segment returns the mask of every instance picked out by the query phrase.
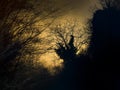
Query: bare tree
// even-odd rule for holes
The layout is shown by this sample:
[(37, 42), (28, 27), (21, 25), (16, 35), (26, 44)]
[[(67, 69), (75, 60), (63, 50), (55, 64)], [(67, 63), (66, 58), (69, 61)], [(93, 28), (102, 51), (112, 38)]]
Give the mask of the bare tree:
[(71, 24), (67, 23), (63, 25), (61, 24), (57, 25), (53, 28), (51, 29), (53, 34), (54, 35), (55, 35), (54, 39), (56, 43), (55, 51), (61, 59), (62, 59), (66, 62), (72, 61), (73, 60), (77, 58), (81, 53), (85, 51), (85, 46), (87, 49), (87, 47), (89, 43), (89, 39), (90, 33), (88, 29), (87, 28), (83, 28), (85, 29), (83, 30), (77, 27), (77, 22), (76, 24), (73, 20), (73, 24)]
[[(3, 82), (4, 81), (8, 78), (11, 79), (11, 75), (13, 77), (18, 70), (17, 70), (20, 65), (21, 67), (21, 62), (22, 64), (26, 62), (28, 63), (25, 65), (32, 64), (33, 64), (35, 56), (43, 54), (46, 50), (47, 49), (36, 48), (36, 45), (41, 44), (41, 40), (44, 38), (41, 39), (40, 37), (42, 33), (43, 32), (52, 24), (56, 17), (53, 17), (55, 13), (56, 14), (58, 10), (57, 8), (56, 10), (51, 8), (50, 9), (51, 5), (49, 7), (49, 5), (45, 7), (45, 1), (41, 3), (41, 2), (38, 1), (38, 3), (35, 2), (31, 0), (32, 5), (31, 6), (30, 1), (25, 0), (9, 0), (5, 1), (1, 0), (0, 3), (0, 25), (0, 79), (1, 77), (0, 86), (1, 84), (0, 88), (3, 88), (4, 85), (6, 86), (6, 82), (4, 83)], [(37, 25), (38, 22), (42, 22), (46, 20), (48, 19), (46, 18), (50, 18), (52, 19), (48, 22), (45, 22), (43, 26), (42, 24)], [(35, 5), (39, 3), (39, 7)], [(2, 87), (2, 82), (3, 84), (3, 86)], [(40, 8), (43, 7), (45, 8)], [(47, 1), (49, 0), (45, 0)], [(34, 2), (35, 4), (33, 4)], [(32, 65), (31, 66), (32, 68)], [(9, 77), (10, 75), (10, 78)]]

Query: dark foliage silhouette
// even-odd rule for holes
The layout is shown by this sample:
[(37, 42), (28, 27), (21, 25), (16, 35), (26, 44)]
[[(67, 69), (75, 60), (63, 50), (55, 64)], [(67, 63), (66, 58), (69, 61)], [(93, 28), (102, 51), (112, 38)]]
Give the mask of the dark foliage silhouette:
[(64, 62), (69, 62), (70, 60), (74, 60), (76, 58), (76, 54), (77, 50), (75, 46), (74, 45), (74, 37), (75, 36), (71, 35), (69, 43), (65, 46), (64, 46), (60, 43), (57, 44), (59, 45), (58, 49), (55, 49), (56, 52), (60, 58), (64, 60)]
[[(56, 51), (58, 55), (64, 59), (68, 60), (69, 56), (71, 58), (72, 56), (73, 61), (71, 62), (69, 62), (69, 66), (68, 67), (64, 67), (66, 68), (64, 72), (62, 72), (62, 79), (59, 84), (68, 83), (61, 89), (65, 90), (69, 89), (70, 90), (118, 90), (120, 89), (119, 84), (120, 86), (120, 75), (119, 73), (120, 65), (119, 61), (120, 59), (119, 55), (120, 51), (120, 10), (113, 5), (108, 3), (103, 9), (104, 10), (97, 10), (94, 14), (93, 18), (91, 21), (91, 25), (92, 25), (91, 29), (92, 33), (90, 44), (87, 52), (86, 55), (82, 55), (78, 58), (74, 58), (74, 48), (72, 48), (73, 46), (74, 37), (72, 36), (70, 41), (69, 43), (70, 49), (65, 49), (63, 46), (59, 45), (61, 47), (56, 50)], [(66, 55), (66, 50), (68, 54), (69, 53), (70, 54)], [(68, 50), (73, 50), (71, 51)]]
[[(53, 10), (51, 7), (51, 3), (46, 5), (45, 2), (46, 4), (49, 0), (42, 1), (38, 0), (37, 1), (31, 0), (5, 0), (7, 1), (1, 0), (0, 3), (0, 90), (15, 90), (15, 88), (19, 88), (19, 86), (19, 85), (16, 84), (21, 84), (25, 81), (21, 79), (17, 79), (20, 77), (22, 78), (26, 77), (24, 73), (25, 69), (31, 69), (26, 71), (31, 72), (32, 72), (33, 69), (30, 68), (34, 65), (33, 64), (34, 60), (33, 59), (35, 55), (40, 55), (46, 52), (47, 52), (44, 47), (44, 50), (36, 48), (33, 46), (39, 43), (41, 39), (37, 37), (42, 33), (42, 32), (46, 30), (53, 22), (55, 20), (54, 16), (51, 21), (46, 23), (44, 27), (45, 28), (39, 28), (35, 26), (35, 22), (36, 23), (39, 21), (45, 20), (54, 14), (59, 10), (57, 9)], [(14, 82), (18, 81), (20, 80), (20, 83), (16, 83)], [(28, 76), (24, 79), (26, 80), (27, 80)], [(40, 17), (38, 21), (38, 19), (35, 19), (39, 17)], [(18, 74), (23, 74), (21, 75), (16, 75)], [(25, 57), (29, 55), (29, 57)], [(20, 88), (22, 88), (24, 88), (21, 86)], [(14, 85), (11, 84), (14, 83)], [(43, 13), (46, 12), (45, 14)], [(39, 7), (39, 11), (38, 9)]]
[(91, 70), (92, 74), (93, 77), (91, 77), (92, 79), (91, 83), (93, 83), (93, 89), (91, 90), (119, 90), (120, 88), (118, 85), (120, 84), (119, 74), (120, 62), (119, 64), (120, 57), (119, 59), (120, 47), (120, 10), (115, 8), (114, 6), (109, 6), (103, 9), (104, 10), (99, 10), (95, 12), (93, 19), (91, 23), (92, 23), (92, 28), (91, 26), (92, 31), (92, 35), (89, 49), (88, 50), (89, 59), (92, 61), (93, 65), (93, 69)]

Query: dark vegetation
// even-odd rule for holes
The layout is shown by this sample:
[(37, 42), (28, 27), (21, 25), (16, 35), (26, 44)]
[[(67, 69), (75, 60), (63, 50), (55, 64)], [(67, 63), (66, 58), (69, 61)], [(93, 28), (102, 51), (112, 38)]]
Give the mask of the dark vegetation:
[(88, 54), (90, 55), (90, 59), (93, 63), (94, 65), (93, 72), (93, 76), (94, 76), (92, 80), (93, 86), (95, 90), (116, 90), (120, 89), (119, 84), (120, 84), (119, 81), (120, 81), (119, 76), (120, 63), (119, 59), (120, 59), (119, 55), (120, 51), (120, 29), (119, 25), (120, 21), (120, 11), (117, 7), (116, 8), (112, 2), (107, 2), (104, 7), (103, 10), (99, 10), (95, 12), (92, 22), (92, 34), (90, 46), (88, 50)]
[[(27, 90), (25, 89), (34, 90), (88, 90), (119, 90), (120, 88), (120, 76), (119, 72), (120, 66), (119, 60), (120, 60), (119, 56), (120, 50), (120, 12), (119, 7), (116, 7), (116, 5), (115, 1), (111, 1), (105, 0), (103, 4), (102, 2), (103, 9), (101, 10), (97, 10), (94, 14), (90, 24), (91, 24), (91, 28), (90, 29), (92, 33), (90, 40), (90, 44), (88, 49), (86, 53), (79, 55), (75, 54), (77, 53), (77, 48), (74, 44), (74, 42), (75, 36), (71, 34), (69, 42), (62, 44), (63, 43), (57, 43), (58, 47), (55, 51), (58, 55), (59, 57), (65, 61), (63, 71), (52, 80), (45, 81), (41, 82), (42, 79), (46, 80), (46, 78), (41, 78), (42, 76), (36, 75), (36, 77), (31, 81), (36, 83), (38, 84), (32, 85), (31, 86), (31, 82), (27, 83), (24, 84), (29, 86), (28, 87), (23, 89), (19, 85), (18, 87), (20, 88), (13, 87), (9, 87), (8, 85), (15, 75), (18, 70), (18, 67), (23, 69), (23, 62), (21, 62), (21, 57), (22, 57), (27, 54), (31, 55), (34, 54), (38, 54), (45, 53), (41, 51), (37, 51), (37, 53), (32, 53), (37, 50), (33, 48), (26, 47), (36, 42), (37, 38), (37, 36), (41, 34), (45, 29), (38, 30), (35, 28), (29, 27), (27, 27), (32, 25), (36, 22), (35, 19), (40, 15), (43, 10), (42, 10), (39, 12), (34, 12), (35, 16), (30, 18), (30, 19), (29, 23), (23, 20), (27, 17), (26, 16), (19, 20), (18, 19), (17, 17), (21, 10), (26, 9), (31, 11), (33, 9), (31, 4), (25, 4), (29, 2), (25, 1), (19, 0), (1, 0), (0, 3), (0, 58), (0, 90)], [(12, 26), (16, 25), (16, 23), (20, 25), (22, 22), (23, 26), (22, 28), (20, 27), (14, 30)], [(55, 12), (55, 10), (51, 11), (45, 8), (44, 10), (49, 11), (47, 15), (48, 16)], [(22, 39), (23, 33), (29, 33), (28, 37)], [(48, 75), (49, 74), (44, 72), (47, 70), (43, 69), (40, 69), (41, 67), (38, 69), (42, 70), (41, 73), (45, 73), (44, 75)], [(51, 21), (47, 26), (51, 25)], [(12, 19), (11, 21), (9, 18), (10, 16)], [(62, 34), (58, 32), (56, 32), (60, 35)], [(30, 57), (26, 59), (29, 59), (34, 57)], [(12, 17), (11, 13), (14, 13)], [(34, 35), (33, 32), (33, 31), (30, 30), (34, 30)], [(18, 5), (15, 3), (19, 3)], [(43, 18), (46, 18), (46, 14), (45, 17)]]
[(68, 62), (71, 60), (74, 60), (72, 59), (76, 58), (76, 54), (77, 50), (75, 46), (74, 45), (74, 36), (72, 35), (71, 34), (69, 43), (65, 46), (64, 46), (60, 43), (58, 43), (58, 49), (55, 49), (56, 53), (60, 56), (61, 59), (66, 60), (65, 62), (69, 61)]
[[(52, 24), (53, 20), (52, 15), (53, 13), (57, 11), (57, 10), (50, 8), (51, 7), (51, 3), (47, 0), (43, 1), (45, 2), (38, 0), (35, 1), (37, 2), (33, 2), (33, 0), (1, 0), (0, 3), (0, 90), (23, 90), (23, 88), (22, 84), (27, 81), (29, 81), (29, 78), (32, 77), (30, 73), (35, 73), (39, 72), (39, 73), (44, 71), (44, 75), (41, 76), (41, 78), (48, 75), (46, 69), (43, 69), (40, 65), (40, 72), (39, 70), (37, 71), (33, 69), (34, 63), (35, 60), (33, 60), (35, 55), (40, 55), (46, 52), (45, 50), (41, 50), (41, 47), (39, 50), (34, 48), (33, 44), (41, 43), (41, 40), (38, 40), (38, 36), (48, 27)], [(39, 21), (45, 20), (47, 17), (52, 18), (52, 19), (50, 22), (46, 23), (46, 25), (43, 29), (43, 27), (38, 28), (34, 27), (34, 24)], [(45, 7), (46, 3), (50, 3), (48, 4), (48, 7)], [(36, 8), (41, 8), (38, 10), (36, 10)], [(35, 3), (36, 7), (32, 4)], [(29, 74), (25, 74), (27, 73), (28, 70), (29, 72)], [(43, 11), (47, 13), (43, 14)], [(36, 3), (39, 1), (41, 3)], [(27, 36), (27, 37), (24, 36), (28, 35)], [(31, 14), (32, 12), (32, 16)]]
[(56, 88), (60, 88), (57, 90), (119, 90), (120, 88), (120, 76), (119, 71), (120, 67), (120, 63), (119, 59), (120, 59), (119, 55), (120, 51), (120, 12), (119, 7), (116, 6), (116, 1), (103, 0), (105, 1), (101, 3), (103, 7), (103, 10), (97, 10), (94, 14), (93, 18), (91, 21), (91, 30), (92, 34), (90, 44), (87, 53), (84, 55), (77, 56), (75, 51), (76, 49), (76, 47), (74, 47), (74, 36), (71, 36), (71, 38), (68, 44), (67, 48), (66, 48), (59, 43), (59, 47), (56, 51), (56, 52), (60, 57), (61, 58), (70, 63), (65, 63), (65, 67), (63, 71), (60, 75), (60, 80), (58, 80), (58, 84), (55, 89), (56, 90)]

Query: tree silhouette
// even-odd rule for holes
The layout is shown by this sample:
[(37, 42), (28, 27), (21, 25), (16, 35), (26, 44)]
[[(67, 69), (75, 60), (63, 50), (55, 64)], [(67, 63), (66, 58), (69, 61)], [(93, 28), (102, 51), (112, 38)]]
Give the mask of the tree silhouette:
[(88, 36), (89, 32), (88, 29), (85, 28), (85, 30), (83, 30), (78, 27), (77, 26), (77, 22), (76, 24), (73, 20), (72, 24), (66, 23), (65, 23), (58, 25), (54, 26), (56, 27), (51, 28), (52, 31), (52, 35), (54, 35), (55, 45), (56, 46), (54, 50), (55, 50), (56, 54), (62, 59), (63, 59), (65, 63), (69, 63), (74, 60), (78, 58), (82, 52), (83, 53), (85, 50), (86, 49), (82, 47), (85, 45), (86, 47), (89, 42), (88, 37), (89, 39), (89, 34)]
[(115, 9), (117, 8), (113, 6), (109, 6), (103, 9), (104, 10), (99, 10), (95, 12), (92, 22), (92, 28), (91, 26), (92, 32), (92, 34), (90, 46), (90, 53), (93, 53), (93, 56), (101, 55), (104, 54), (102, 55), (109, 53), (111, 56), (110, 52), (111, 54), (111, 52), (116, 50), (116, 51), (118, 50), (114, 48), (118, 48), (119, 50), (118, 44), (119, 46), (119, 38), (120, 40), (119, 33), (120, 33), (119, 28), (119, 22), (120, 18), (119, 17), (120, 13), (119, 9)]
[(119, 76), (118, 71), (120, 67), (119, 59), (120, 47), (120, 10), (114, 6), (114, 4), (108, 1), (109, 2), (105, 2), (105, 8), (103, 5), (103, 10), (98, 10), (95, 12), (91, 23), (92, 23), (92, 28), (91, 26), (92, 34), (90, 44), (90, 46), (88, 50), (88, 53), (89, 57), (93, 64), (94, 69), (90, 71), (93, 72), (93, 80), (90, 82), (93, 83), (93, 89), (91, 90), (116, 90), (120, 89), (120, 87), (117, 85), (120, 79), (119, 80)]
[[(0, 3), (0, 89), (3, 90), (4, 88), (8, 88), (9, 87), (9, 86), (8, 82), (12, 82), (15, 74), (22, 71), (24, 71), (20, 69), (23, 68), (25, 69), (26, 67), (30, 66), (29, 69), (33, 66), (33, 62), (37, 61), (34, 59), (35, 55), (40, 55), (46, 52), (46, 48), (42, 49), (41, 48), (36, 48), (35, 45), (41, 44), (41, 38), (39, 37), (43, 31), (44, 31), (52, 24), (55, 19), (55, 18), (53, 14), (59, 10), (57, 9), (49, 8), (52, 6), (48, 4), (48, 0), (43, 1), (37, 0), (34, 3), (34, 0), (5, 0), (7, 1), (1, 0)], [(47, 19), (48, 17), (52, 17), (51, 20), (50, 22), (45, 23), (45, 25), (43, 27), (41, 24), (41, 27), (36, 25), (37, 22), (41, 22)], [(16, 78), (15, 82), (17, 80)], [(8, 87), (7, 87), (7, 83), (8, 85)], [(46, 4), (47, 1), (47, 6)], [(22, 84), (22, 79), (21, 82)], [(22, 75), (21, 77), (23, 77)], [(17, 87), (16, 85), (15, 87)], [(11, 88), (13, 88), (12, 86)], [(24, 73), (23, 74), (24, 76)]]
[(75, 46), (74, 45), (74, 37), (75, 36), (71, 35), (69, 43), (64, 47), (61, 43), (58, 43), (58, 49), (55, 49), (55, 52), (59, 55), (61, 59), (65, 60), (65, 62), (69, 61), (70, 60), (74, 60), (76, 58), (76, 54), (77, 50)]

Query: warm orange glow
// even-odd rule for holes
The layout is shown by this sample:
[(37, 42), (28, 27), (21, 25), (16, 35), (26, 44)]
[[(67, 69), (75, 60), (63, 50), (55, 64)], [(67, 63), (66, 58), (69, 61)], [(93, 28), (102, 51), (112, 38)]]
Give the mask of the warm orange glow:
[(60, 58), (53, 52), (54, 53), (47, 53), (41, 56), (39, 61), (40, 63), (40, 65), (41, 63), (43, 67), (48, 69), (51, 74), (54, 74), (56, 72), (56, 68), (60, 68), (59, 69), (61, 68), (62, 70), (63, 64), (64, 61), (62, 59), (58, 59)]

